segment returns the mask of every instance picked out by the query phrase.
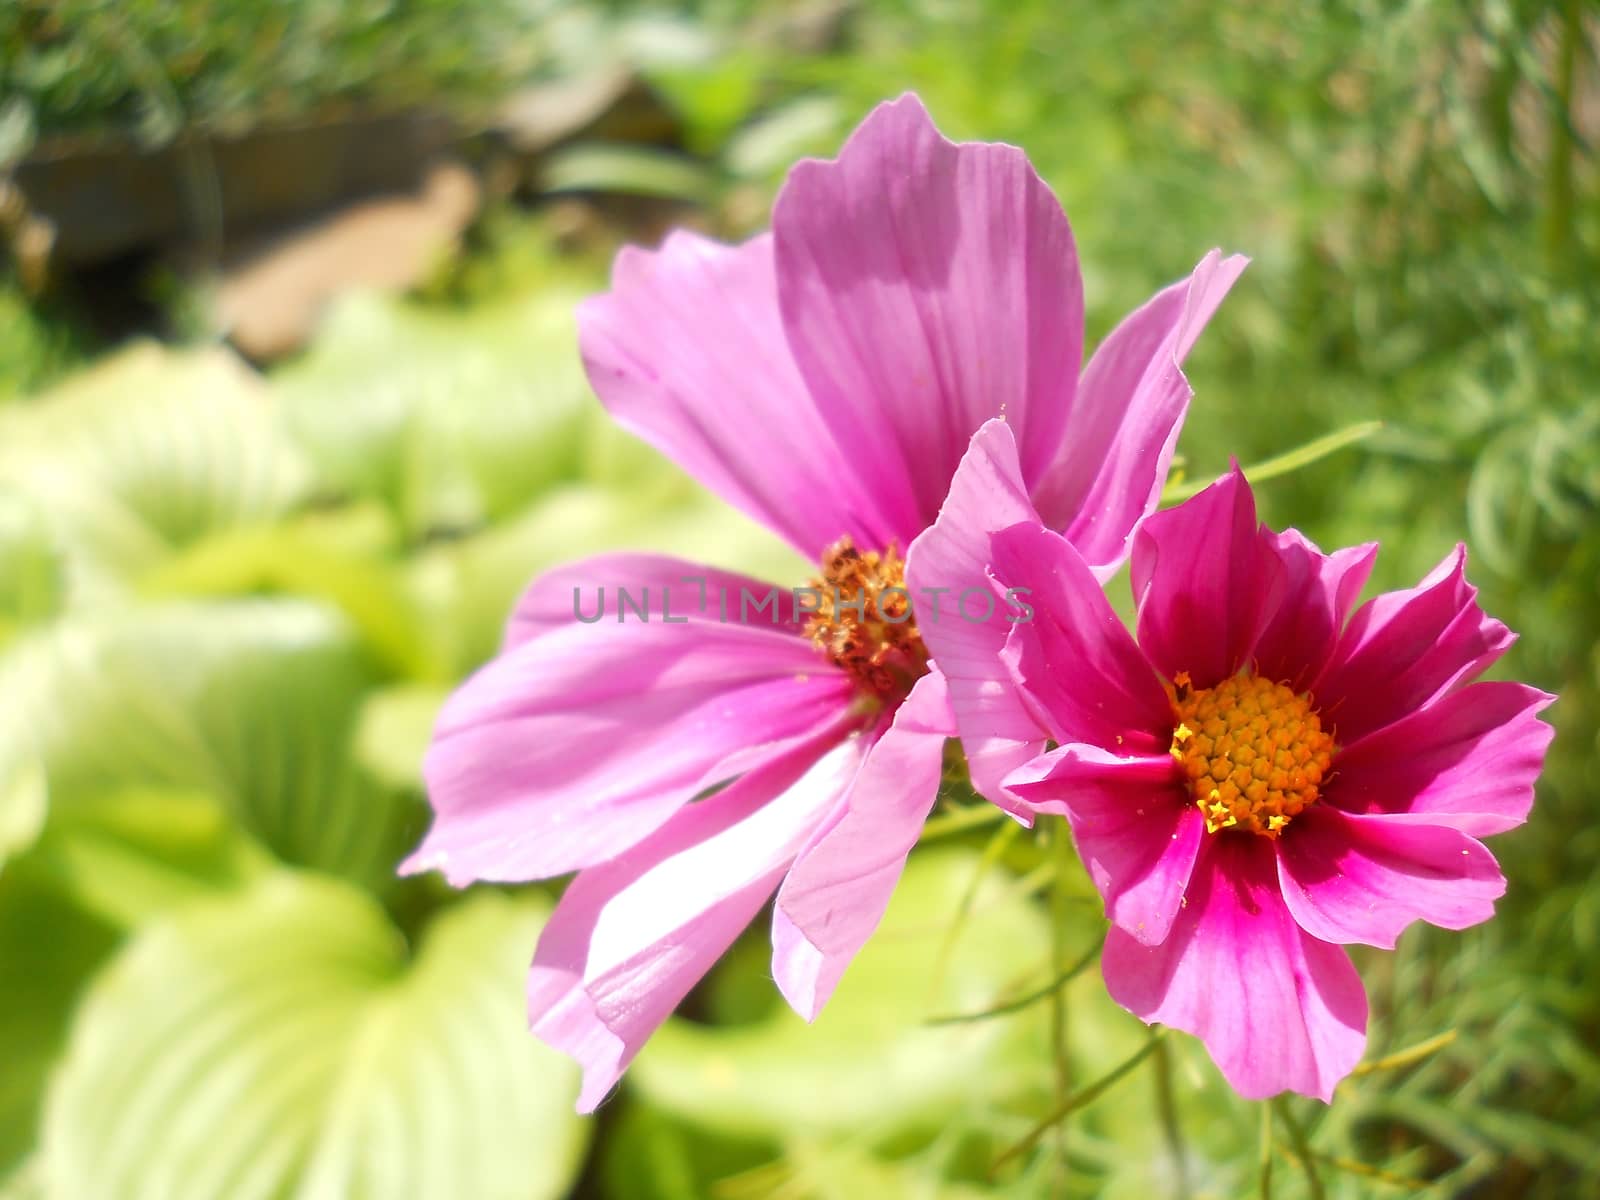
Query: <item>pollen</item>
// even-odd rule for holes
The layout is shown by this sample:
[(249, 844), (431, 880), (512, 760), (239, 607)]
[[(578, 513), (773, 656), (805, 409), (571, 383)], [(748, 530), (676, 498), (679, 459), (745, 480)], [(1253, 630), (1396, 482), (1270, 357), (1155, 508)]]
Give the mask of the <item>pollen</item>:
[(1176, 677), (1173, 688), (1174, 726), (1170, 753), (1182, 768), (1184, 780), (1211, 833), (1231, 828), (1276, 839), (1293, 819), (1318, 799), (1320, 787), (1329, 776), (1336, 747), (1333, 734), (1325, 729), (1308, 693), (1295, 694), (1287, 685), (1245, 672), (1208, 689), (1193, 689), (1186, 672)]
[(806, 617), (806, 633), (825, 654), (855, 680), (864, 700), (873, 708), (901, 701), (927, 669), (928, 655), (913, 617), (910, 594), (905, 585), (904, 562), (893, 543), (884, 552), (858, 550), (847, 536), (833, 545), (823, 556), (821, 577), (812, 583), (818, 607)]

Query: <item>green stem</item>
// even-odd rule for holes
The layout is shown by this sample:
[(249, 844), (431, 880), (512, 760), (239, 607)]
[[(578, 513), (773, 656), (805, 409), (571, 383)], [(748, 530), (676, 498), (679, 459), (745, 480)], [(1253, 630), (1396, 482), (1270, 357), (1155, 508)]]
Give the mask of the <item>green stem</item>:
[(1272, 1102), (1289, 1135), (1290, 1142), (1305, 1174), (1308, 1195), (1314, 1200), (1325, 1200), (1325, 1192), (1314, 1162), (1314, 1155), (1310, 1148), (1304, 1131), (1288, 1106), (1280, 1097)]
[(1163, 1041), (1156, 1044), (1154, 1066), (1154, 1079), (1158, 1111), (1169, 1156), (1173, 1164), (1175, 1180), (1174, 1195), (1178, 1200), (1189, 1200), (1190, 1190), (1184, 1139), (1176, 1104), (1171, 1051), (1168, 1044)]
[[(1071, 912), (1071, 897), (1067, 882), (1075, 865), (1074, 854), (1066, 823), (1058, 820), (1052, 830), (1055, 872), (1052, 900), (1052, 964), (1059, 973), (1066, 958)], [(1066, 990), (1064, 985), (1051, 993), (1051, 1036), (1055, 1081), (1055, 1100), (1058, 1108), (1065, 1104), (1071, 1089), (1071, 1066), (1067, 1035), (1069, 1014)], [(1064, 1119), (1056, 1128), (1056, 1165), (1053, 1173), (1056, 1191), (1064, 1187), (1067, 1160), (1068, 1124)]]
[(1153, 1053), (1163, 1034), (1163, 1030), (1155, 1028), (1145, 1045), (1107, 1074), (1070, 1096), (1051, 1113), (1039, 1122), (1018, 1142), (1000, 1154), (991, 1165), (989, 1174), (992, 1178), (1004, 1164), (1032, 1149), (1051, 1129), (1074, 1111), (1091, 1103), (1134, 1070)]

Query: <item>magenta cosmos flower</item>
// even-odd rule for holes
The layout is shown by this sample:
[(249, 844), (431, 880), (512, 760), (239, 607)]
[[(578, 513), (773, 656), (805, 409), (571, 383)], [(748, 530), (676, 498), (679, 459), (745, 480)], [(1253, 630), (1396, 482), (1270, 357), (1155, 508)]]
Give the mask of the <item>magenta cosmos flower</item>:
[(1478, 607), (1459, 546), (1414, 589), (1381, 594), (1350, 615), (1376, 555), (1375, 544), (1324, 554), (1293, 529), (1277, 535), (1258, 523), (1252, 492), (1237, 469), (1186, 503), (1145, 520), (1131, 550), (1137, 641), (1112, 611), (1093, 572), (1070, 542), (1043, 527), (1028, 500), (1012, 431), (995, 421), (976, 436), (937, 523), (910, 551), (909, 577), (1029, 589), (1034, 621), (1009, 628), (943, 622), (924, 631), (947, 682), (968, 756), (1002, 778), (1003, 802), (1031, 813), (1064, 814), (1113, 924), (1102, 963), (1111, 996), (1142, 1019), (1195, 1033), (1239, 1093), (1254, 1099), (1289, 1090), (1326, 1099), (1363, 1053), (1367, 1012), (1363, 988), (1342, 944), (1390, 947), (1413, 920), (1458, 930), (1490, 918), (1505, 881), (1480, 839), (1523, 822), (1552, 730), (1535, 717), (1554, 697), (1514, 682), (1473, 682), (1514, 640)]
[[(801, 162), (777, 198), (772, 232), (733, 247), (677, 232), (658, 251), (623, 250), (609, 291), (580, 309), (581, 349), (592, 384), (614, 418), (821, 565), (818, 587), (863, 604), (802, 613), (783, 600), (762, 614), (724, 616), (724, 602), (766, 597), (771, 585), (677, 560), (628, 554), (592, 558), (536, 579), (517, 607), (502, 651), (445, 705), (424, 768), (435, 825), (403, 870), (441, 869), (452, 882), (533, 880), (578, 871), (545, 930), (533, 963), (528, 1000), (533, 1030), (583, 1065), (582, 1110), (594, 1108), (647, 1038), (775, 893), (773, 975), (793, 1008), (813, 1018), (877, 922), (939, 789), (944, 740), (955, 732), (944, 689), (908, 612), (900, 551), (932, 521), (972, 434), (992, 415), (1007, 415), (1038, 510), (1101, 570), (1113, 570), (1161, 488), (1190, 392), (1177, 366), (1244, 264), (1214, 253), (1120, 324), (1080, 374), (1084, 304), (1074, 240), (1061, 207), (1015, 147), (947, 142), (914, 96), (875, 109), (834, 160)], [(652, 621), (616, 610), (595, 624), (575, 620), (575, 589), (650, 595)]]

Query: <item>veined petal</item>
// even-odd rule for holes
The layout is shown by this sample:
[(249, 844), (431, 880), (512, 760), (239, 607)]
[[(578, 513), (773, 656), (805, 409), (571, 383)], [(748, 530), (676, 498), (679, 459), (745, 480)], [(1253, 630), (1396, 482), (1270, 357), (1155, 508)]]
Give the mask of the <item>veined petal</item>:
[(1465, 578), (1466, 548), (1458, 545), (1416, 588), (1384, 593), (1365, 604), (1353, 616), (1313, 689), (1325, 723), (1331, 723), (1344, 746), (1417, 710), (1459, 683), (1470, 681), (1492, 664), (1516, 638), (1504, 625), (1486, 615), (1476, 601), (1477, 591)]
[(1104, 580), (1126, 559), (1134, 526), (1154, 509), (1164, 484), (1192, 392), (1180, 369), (1195, 341), (1249, 260), (1212, 251), (1203, 258), (1189, 277), (1165, 288), (1128, 316), (1101, 343), (1085, 368), (1058, 452), (1032, 493), (1047, 526), (1062, 531)]
[(529, 1019), (534, 1033), (580, 1062), (584, 1076), (578, 1111), (593, 1111), (647, 1039), (716, 962), (767, 901), (808, 830), (837, 801), (839, 789), (854, 770), (858, 752), (848, 743), (826, 753), (814, 742), (787, 753), (708, 798), (679, 810), (666, 824), (622, 857), (580, 873), (568, 888), (541, 937), (528, 982)]
[(656, 447), (724, 499), (787, 538), (808, 559), (847, 533), (861, 545), (884, 546), (900, 529), (876, 510), (841, 462), (841, 452), (797, 370), (779, 318), (772, 237), (764, 234), (735, 247), (678, 231), (653, 252), (627, 247), (616, 258), (611, 292), (587, 300), (579, 312), (581, 350), (592, 386), (618, 423)]
[(1120, 757), (1090, 746), (1070, 745), (1048, 753), (1007, 777), (1006, 788), (1038, 811), (1064, 815), (1068, 819), (1080, 857), (1105, 902), (1107, 917), (1142, 944), (1157, 944), (1165, 940), (1178, 913), (1204, 836), (1204, 819), (1196, 806), (1186, 802), (1170, 756)]
[(1275, 536), (1276, 549), (1284, 570), (1285, 585), (1282, 599), (1258, 641), (1253, 656), (1257, 673), (1288, 685), (1297, 692), (1307, 689), (1322, 671), (1370, 573), (1379, 546), (1369, 543), (1325, 554), (1293, 528)]
[(1119, 757), (1164, 755), (1170, 747), (1173, 717), (1170, 701), (1146, 658), (1111, 607), (1093, 573), (1065, 538), (1037, 525), (1017, 525), (994, 536), (994, 577), (1023, 595), (1033, 611), (1031, 619), (1016, 626), (1001, 656), (1043, 728), (1058, 743), (1086, 743)]
[(1134, 540), (1132, 571), (1139, 644), (1166, 679), (1187, 670), (1195, 688), (1211, 688), (1248, 661), (1266, 625), (1276, 611), (1284, 585), (1284, 568), (1276, 551), (1275, 537), (1258, 523), (1253, 494), (1238, 467), (1183, 504), (1150, 516), (1139, 528)]
[[(743, 620), (755, 612), (754, 606), (776, 590), (778, 602), (764, 606), (756, 617), (780, 630), (800, 634), (804, 623), (790, 593), (750, 577), (667, 556), (621, 553), (596, 556), (554, 568), (537, 577), (522, 594), (509, 620), (503, 649), (509, 650), (538, 635), (580, 624), (620, 624), (644, 620), (672, 624), (700, 621)], [(741, 619), (741, 596), (751, 596), (749, 609)]]
[(1015, 146), (952, 142), (940, 135), (917, 97), (909, 94), (875, 109), (849, 139), (836, 160), (797, 163), (779, 195), (774, 211), (779, 301), (794, 358), (828, 424), (875, 487), (880, 510), (898, 514), (898, 534), (907, 541), (932, 522), (973, 432), (987, 419), (1003, 415), (1014, 428), (1025, 478), (1038, 478), (1058, 446), (1081, 366), (1083, 307), (1078, 259), (1070, 227), (1058, 202)]
[[(1038, 521), (1024, 489), (1014, 436), (1006, 421), (990, 420), (977, 431), (951, 482), (949, 493), (935, 523), (914, 542), (908, 552), (906, 574), (918, 616), (919, 630), (948, 685), (950, 704), (960, 733), (974, 789), (998, 804), (1009, 807), (999, 784), (1005, 775), (1037, 754), (1044, 744), (1044, 729), (1027, 707), (999, 655), (1013, 626), (999, 603), (991, 620), (965, 621), (955, 607), (955, 599), (972, 590), (993, 593), (991, 535), (1012, 524)], [(934, 612), (929, 597), (941, 606)]]
[(632, 622), (567, 628), (524, 643), (473, 675), (444, 706), (423, 768), (435, 822), (422, 846), (401, 867), (406, 873), (438, 868), (457, 886), (477, 880), (516, 881), (550, 877), (607, 860), (636, 844), (694, 796), (784, 747), (845, 723), (853, 685), (804, 639), (768, 628), (701, 621), (683, 625)]
[(1353, 813), (1379, 814), (1450, 826), (1476, 838), (1502, 832), (1523, 823), (1534, 801), (1534, 784), (1555, 731), (1537, 715), (1556, 698), (1533, 688), (1510, 682), (1483, 682), (1463, 687), (1340, 750), (1336, 773), (1324, 791), (1329, 803)]
[(923, 676), (897, 711), (890, 727), (867, 751), (860, 770), (826, 824), (804, 847), (780, 888), (774, 912), (774, 977), (790, 1005), (806, 1020), (813, 1020), (828, 1000), (847, 966), (880, 923), (894, 888), (939, 792), (945, 740), (956, 733), (943, 678), (936, 672)]
[(1389, 822), (1383, 818), (1353, 815), (1319, 804), (1299, 815), (1276, 843), (1279, 880), (1284, 901), (1300, 926), (1313, 936), (1334, 943), (1360, 942), (1392, 950), (1400, 933), (1416, 919), (1449, 929), (1465, 928), (1493, 916), (1494, 901), (1505, 892), (1505, 882), (1492, 855), (1477, 841), (1453, 828)]
[(1277, 891), (1272, 849), (1264, 837), (1210, 837), (1195, 869), (1185, 905), (1164, 943), (1148, 947), (1114, 927), (1103, 950), (1102, 967), (1110, 996), (1149, 1024), (1157, 1022), (1197, 1035), (1232, 1087), (1244, 1098), (1260, 1099), (1288, 1090), (1330, 1101), (1335, 1087), (1356, 1065), (1363, 1051), (1368, 1007), (1359, 977), (1343, 948), (1312, 938), (1294, 922)]

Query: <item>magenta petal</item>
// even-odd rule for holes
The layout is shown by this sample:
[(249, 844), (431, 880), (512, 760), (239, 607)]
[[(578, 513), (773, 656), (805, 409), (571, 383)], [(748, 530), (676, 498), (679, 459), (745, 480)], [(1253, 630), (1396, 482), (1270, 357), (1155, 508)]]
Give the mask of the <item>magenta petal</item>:
[(567, 628), (529, 641), (480, 670), (452, 696), (439, 718), (423, 770), (436, 820), (425, 842), (401, 867), (407, 873), (439, 868), (457, 886), (476, 880), (517, 881), (555, 876), (609, 859), (637, 843), (694, 796), (793, 741), (845, 721), (852, 689), (848, 677), (830, 667), (807, 641), (767, 627), (699, 622), (684, 625), (631, 622)]
[(1451, 930), (1465, 928), (1493, 916), (1494, 901), (1505, 892), (1505, 882), (1492, 855), (1480, 843), (1457, 830), (1438, 826), (1393, 823), (1382, 817), (1356, 816), (1319, 804), (1297, 817), (1276, 843), (1279, 878), (1284, 901), (1300, 926), (1313, 936), (1336, 944), (1356, 942), (1392, 949), (1404, 928), (1419, 919)]
[(1325, 554), (1297, 531), (1290, 529), (1276, 536), (1276, 549), (1284, 570), (1285, 583), (1282, 600), (1256, 645), (1253, 655), (1257, 674), (1289, 684), (1294, 691), (1307, 690), (1322, 671), (1355, 602), (1370, 573), (1379, 546), (1374, 542)]
[(991, 533), (1013, 524), (1037, 520), (1023, 485), (1015, 441), (1007, 422), (993, 419), (978, 429), (951, 482), (949, 494), (934, 524), (913, 543), (907, 555), (907, 575), (922, 636), (947, 684), (974, 789), (997, 803), (1005, 804), (999, 781), (1011, 770), (1029, 760), (1043, 748), (1044, 730), (1024, 703), (999, 656), (1012, 625), (998, 607), (991, 621), (964, 621), (956, 607), (964, 592), (991, 593)]
[(558, 566), (537, 577), (521, 595), (508, 623), (503, 648), (509, 650), (538, 635), (582, 623), (612, 625), (646, 620), (672, 624), (703, 620), (718, 621), (724, 612), (736, 621), (742, 596), (750, 596), (749, 613), (775, 589), (780, 597), (776, 605), (761, 609), (760, 621), (776, 616), (774, 627), (796, 633), (802, 630), (797, 607), (783, 590), (750, 577), (667, 556), (621, 553), (597, 556)]
[(1164, 755), (1170, 748), (1173, 714), (1169, 700), (1148, 662), (1108, 602), (1095, 576), (1064, 537), (1038, 526), (1017, 525), (993, 537), (995, 578), (1024, 593), (1033, 611), (1032, 619), (1016, 626), (1001, 657), (1050, 736), (1059, 743), (1089, 743), (1117, 756)]
[(1476, 838), (1502, 832), (1523, 823), (1533, 803), (1535, 784), (1554, 730), (1537, 715), (1556, 698), (1535, 689), (1512, 682), (1485, 682), (1463, 687), (1340, 750), (1335, 774), (1325, 790), (1330, 803), (1353, 813), (1385, 813), (1452, 827)]
[(1025, 478), (1037, 478), (1056, 450), (1081, 366), (1083, 305), (1077, 254), (1066, 216), (1019, 149), (1002, 144), (953, 144), (940, 134), (915, 95), (877, 107), (848, 140), (836, 161), (801, 161), (790, 173), (774, 208), (779, 300), (794, 357), (822, 412), (863, 475), (874, 481), (881, 509), (899, 514), (899, 535), (907, 541), (931, 523), (973, 432), (987, 419), (1003, 415), (1015, 430)]
[(774, 974), (780, 990), (799, 1015), (812, 1021), (826, 1003), (847, 966), (880, 923), (894, 888), (939, 792), (945, 740), (955, 733), (944, 680), (936, 673), (922, 677), (895, 715), (892, 725), (871, 747), (837, 811), (800, 853), (780, 888), (774, 914)]
[(1105, 902), (1108, 919), (1142, 943), (1157, 944), (1165, 940), (1178, 913), (1204, 834), (1204, 821), (1196, 805), (1186, 803), (1171, 756), (1119, 757), (1089, 746), (1069, 745), (1048, 753), (1008, 777), (1006, 788), (1038, 810), (1067, 816), (1080, 857)]
[(1244, 1098), (1260, 1099), (1288, 1090), (1330, 1101), (1336, 1084), (1354, 1068), (1364, 1050), (1367, 1006), (1360, 979), (1343, 948), (1312, 938), (1296, 924), (1278, 894), (1272, 849), (1265, 838), (1244, 835), (1212, 837), (1196, 868), (1183, 909), (1164, 944), (1149, 947), (1113, 927), (1104, 948), (1102, 963), (1107, 989), (1114, 1000), (1148, 1023), (1158, 1022), (1198, 1036), (1232, 1087)]
[(819, 760), (815, 743), (782, 756), (705, 800), (679, 810), (664, 826), (622, 857), (579, 874), (570, 885), (542, 935), (527, 985), (530, 1022), (534, 1033), (577, 1060), (585, 1074), (577, 1109), (592, 1112), (645, 1042), (763, 907), (808, 831), (837, 800), (840, 788), (856, 768), (855, 748), (843, 745)]
[(1195, 688), (1211, 688), (1249, 661), (1260, 635), (1277, 608), (1284, 581), (1274, 536), (1258, 523), (1253, 495), (1238, 467), (1185, 503), (1150, 516), (1136, 532), (1132, 560), (1132, 584), (1137, 607), (1138, 639), (1146, 654), (1167, 679), (1187, 670)]
[(1460, 545), (1414, 589), (1384, 593), (1365, 604), (1351, 620), (1313, 690), (1325, 724), (1331, 723), (1344, 746), (1413, 712), (1458, 683), (1470, 681), (1494, 662), (1515, 639), (1502, 623), (1486, 616), (1476, 600), (1477, 591), (1465, 578), (1466, 547)]
[(622, 426), (646, 440), (732, 504), (783, 535), (809, 559), (846, 533), (862, 545), (881, 546), (899, 530), (876, 512), (840, 464), (840, 452), (796, 368), (780, 321), (771, 235), (763, 235), (734, 247), (681, 232), (672, 234), (656, 252), (627, 247), (616, 258), (612, 291), (586, 301), (579, 313), (581, 351), (590, 379), (603, 404)]
[(1102, 577), (1126, 559), (1133, 527), (1155, 507), (1165, 480), (1191, 394), (1180, 368), (1194, 342), (1249, 260), (1212, 251), (1197, 266), (1190, 277), (1167, 287), (1126, 318), (1101, 343), (1085, 368), (1057, 455), (1032, 492), (1046, 524), (1063, 532)]

